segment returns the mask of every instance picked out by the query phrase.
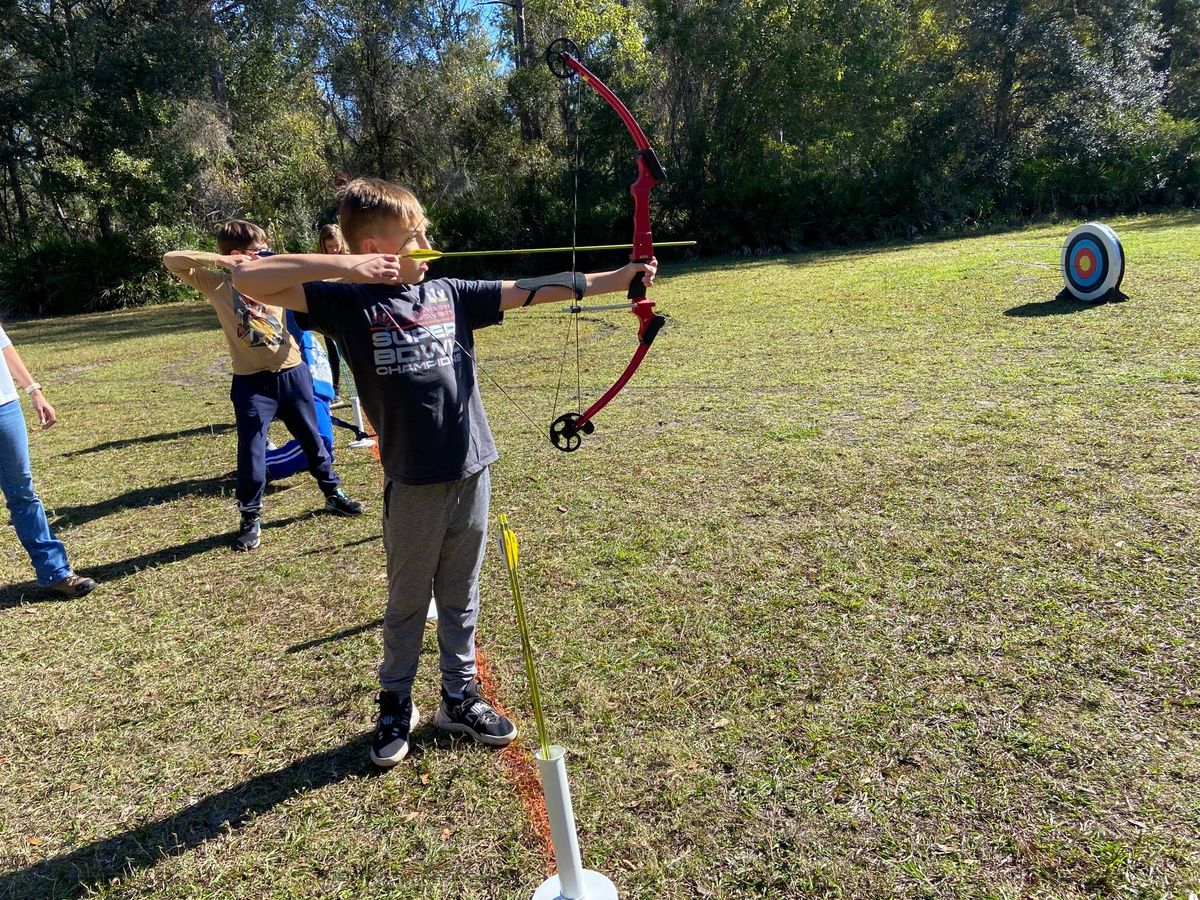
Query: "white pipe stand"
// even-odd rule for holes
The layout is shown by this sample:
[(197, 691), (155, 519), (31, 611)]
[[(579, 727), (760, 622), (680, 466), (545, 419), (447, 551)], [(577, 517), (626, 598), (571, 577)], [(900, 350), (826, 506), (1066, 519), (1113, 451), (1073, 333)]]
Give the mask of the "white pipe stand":
[[(360, 401), (358, 397), (354, 396), (350, 400), (355, 428), (360, 433), (364, 433), (365, 431)], [(370, 437), (367, 437), (350, 442), (349, 446), (354, 449), (375, 447), (376, 441)]]
[(553, 843), (557, 874), (546, 880), (533, 894), (533, 900), (617, 900), (618, 894), (614, 884), (601, 873), (583, 868), (579, 848), (565, 763), (565, 749), (557, 745), (550, 745), (550, 758), (544, 758), (540, 747), (535, 753), (543, 788)]

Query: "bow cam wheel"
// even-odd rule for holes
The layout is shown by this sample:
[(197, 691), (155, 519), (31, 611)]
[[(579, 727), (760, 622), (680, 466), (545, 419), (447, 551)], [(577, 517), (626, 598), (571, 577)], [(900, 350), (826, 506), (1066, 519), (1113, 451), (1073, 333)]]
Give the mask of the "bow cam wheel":
[(565, 413), (554, 420), (550, 428), (550, 438), (555, 447), (565, 452), (572, 452), (578, 449), (581, 444), (583, 434), (591, 435), (594, 431), (594, 425), (590, 420), (579, 425), (579, 413)]
[(569, 79), (577, 73), (565, 63), (564, 54), (579, 59), (580, 51), (577, 45), (568, 38), (559, 38), (551, 43), (546, 49), (545, 58), (550, 71), (560, 79)]

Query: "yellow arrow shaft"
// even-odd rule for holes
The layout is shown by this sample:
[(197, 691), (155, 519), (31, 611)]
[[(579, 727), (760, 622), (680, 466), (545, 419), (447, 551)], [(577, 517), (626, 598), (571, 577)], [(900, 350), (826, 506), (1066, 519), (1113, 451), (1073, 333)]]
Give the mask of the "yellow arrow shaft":
[[(632, 249), (632, 244), (575, 246), (477, 251), (458, 251), (444, 252), (430, 249), (428, 250), (418, 249), (400, 255), (405, 258), (421, 260), (430, 260), (443, 258), (497, 255), (515, 255), (539, 253), (576, 252), (605, 250)], [(672, 241), (668, 242), (656, 242), (655, 247), (672, 247), (695, 246), (697, 241)]]
[(543, 714), (527, 619), (517, 573), (518, 557), (518, 548), (516, 536), (508, 524), (506, 514), (499, 515), (500, 537), (510, 581), (510, 586), (516, 610), (527, 679), (530, 690), (538, 736), (544, 758), (549, 759), (549, 741)]

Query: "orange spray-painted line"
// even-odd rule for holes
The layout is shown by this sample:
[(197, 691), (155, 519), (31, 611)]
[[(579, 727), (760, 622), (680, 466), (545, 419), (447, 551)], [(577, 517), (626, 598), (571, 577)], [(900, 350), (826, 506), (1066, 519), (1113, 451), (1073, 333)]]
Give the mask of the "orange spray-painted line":
[[(517, 741), (501, 749), (498, 754), (500, 762), (513, 783), (517, 795), (526, 810), (532, 832), (537, 841), (545, 864), (547, 877), (556, 873), (556, 866), (550, 827), (541, 784), (532, 755)], [(509, 716), (499, 699), (498, 685), (486, 651), (476, 643), (477, 671), (486, 696), (492, 699), (494, 707), (503, 715)], [(376, 459), (381, 461), (378, 440), (371, 450)]]
[[(514, 784), (518, 796), (526, 810), (532, 832), (538, 840), (546, 866), (547, 875), (554, 875), (556, 868), (550, 826), (541, 783), (532, 756), (526, 748), (517, 741), (500, 750), (499, 758)], [(487, 652), (476, 643), (476, 660), (478, 673), (485, 695), (492, 698), (496, 710), (507, 717), (507, 712), (496, 698), (500, 695)]]

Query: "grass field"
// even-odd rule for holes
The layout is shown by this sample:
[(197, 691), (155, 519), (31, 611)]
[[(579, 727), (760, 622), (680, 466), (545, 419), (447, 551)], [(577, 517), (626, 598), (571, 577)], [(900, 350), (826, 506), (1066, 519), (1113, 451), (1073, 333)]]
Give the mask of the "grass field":
[[(597, 420), (597, 433), (570, 456), (548, 447), (486, 378), (485, 399), (503, 457), (493, 473), (493, 513), (506, 512), (521, 541), (523, 580), (552, 740), (566, 746), (585, 863), (611, 877), (626, 898), (926, 897), (1182, 897), (1200, 888), (1200, 314), (1200, 215), (1115, 220), (1128, 254), (1127, 303), (1092, 307), (1054, 301), (1063, 225), (966, 239), (671, 267), (654, 292), (670, 321), (632, 385)], [(510, 768), (492, 751), (419, 728), (413, 757), (379, 777), (367, 759), (384, 592), (379, 466), (370, 455), (341, 448), (337, 468), (369, 513), (354, 522), (318, 515), (320, 493), (305, 475), (270, 493), (261, 550), (232, 555), (234, 449), (225, 347), (207, 305), (195, 304), (13, 325), (9, 331), (63, 419), (58, 428), (31, 436), (36, 481), (78, 568), (105, 583), (80, 602), (40, 601), (11, 528), (0, 546), (0, 767), (0, 897), (527, 898), (546, 875), (546, 857)], [(527, 311), (478, 336), (483, 364), (538, 420), (549, 422), (564, 325), (555, 312)], [(508, 583), (493, 547), (484, 571), (480, 641), (527, 749), (536, 743)], [(585, 393), (608, 386), (632, 351), (632, 317), (610, 312), (581, 322)], [(428, 719), (437, 702), (432, 630), (414, 698)]]

